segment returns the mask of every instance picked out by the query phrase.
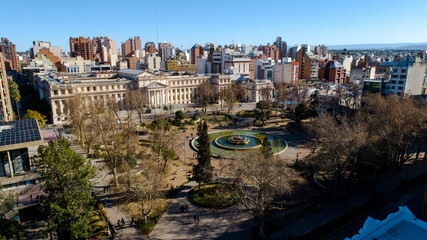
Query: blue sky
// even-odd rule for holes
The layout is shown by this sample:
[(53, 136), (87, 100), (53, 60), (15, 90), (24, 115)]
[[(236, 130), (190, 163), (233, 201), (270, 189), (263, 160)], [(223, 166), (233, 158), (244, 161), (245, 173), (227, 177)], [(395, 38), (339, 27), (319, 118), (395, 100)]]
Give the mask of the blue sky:
[(302, 43), (331, 45), (338, 44), (387, 43), (406, 43), (427, 42), (427, 0), (338, 0), (320, 1), (298, 0), (256, 1), (218, 0), (214, 1), (200, 0), (149, 0), (114, 1), (104, 0), (67, 0), (63, 1), (37, 0), (7, 0), (1, 3), (2, 8), (0, 16), (0, 37), (6, 37), (16, 45), (19, 52), (31, 48), (33, 40), (51, 41), (54, 46), (61, 46), (64, 51), (69, 51), (69, 37), (83, 36), (88, 37), (107, 35), (114, 39), (119, 48), (121, 42), (135, 35), (141, 36), (143, 44), (147, 41), (156, 41), (156, 8), (158, 13), (159, 41), (171, 42), (174, 46), (188, 48), (196, 43), (203, 44), (207, 42), (224, 45), (232, 42), (257, 45), (272, 43), (278, 35), (290, 44)]

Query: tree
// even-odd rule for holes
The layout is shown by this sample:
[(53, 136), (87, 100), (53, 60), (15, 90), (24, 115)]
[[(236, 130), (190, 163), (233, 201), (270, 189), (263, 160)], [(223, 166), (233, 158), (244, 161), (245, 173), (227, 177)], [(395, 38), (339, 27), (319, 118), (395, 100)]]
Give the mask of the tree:
[(220, 98), (225, 105), (228, 110), (228, 114), (231, 114), (234, 109), (235, 103), (238, 101), (239, 97), (239, 96), (243, 95), (242, 91), (234, 82), (231, 86), (223, 88), (222, 89), (219, 94)]
[(262, 100), (263, 101), (264, 101), (268, 110), (270, 110), (272, 103), (273, 92), (273, 88), (269, 85), (260, 89), (260, 93)]
[(175, 118), (179, 120), (183, 120), (185, 117), (184, 112), (181, 110), (179, 110), (175, 112)]
[(141, 211), (143, 218), (143, 223), (147, 223), (147, 217), (152, 211), (155, 199), (161, 196), (160, 186), (161, 182), (161, 167), (157, 164), (151, 164), (147, 160), (143, 165), (143, 169), (138, 173), (134, 175), (128, 175), (126, 179), (126, 191), (125, 195), (127, 201), (133, 201), (138, 200), (141, 204)]
[(18, 119), (20, 119), (20, 114), (18, 104), (19, 100), (20, 102), (21, 96), (20, 92), (18, 88), (18, 84), (11, 79), (8, 79), (8, 84), (9, 92), (11, 99), (15, 102), (17, 117), (18, 115)]
[(15, 205), (14, 200), (16, 198), (14, 194), (8, 193), (1, 189), (1, 185), (0, 188), (0, 239), (17, 239), (21, 238), (24, 233), (24, 230), (19, 222), (14, 220), (7, 219), (4, 215), (10, 211), (13, 207)]
[(337, 121), (333, 118), (329, 116), (321, 116), (312, 121), (311, 125), (309, 126), (310, 132), (313, 132), (321, 145), (322, 150), (319, 154), (318, 158), (321, 162), (320, 166), (322, 170), (326, 171), (333, 177), (330, 179), (329, 190), (335, 199), (341, 186), (343, 186), (347, 196), (349, 184), (353, 182), (355, 172), (361, 165), (362, 160), (359, 156), (363, 147), (369, 144), (366, 124), (362, 121), (357, 121), (353, 118), (341, 118)]
[(257, 120), (262, 122), (262, 125), (264, 125), (266, 120), (268, 120), (270, 116), (270, 109), (268, 106), (267, 102), (263, 101), (259, 101), (261, 102), (256, 103), (256, 108), (254, 109), (256, 121)]
[(210, 144), (208, 132), (208, 127), (206, 121), (204, 123), (200, 122), (198, 126), (198, 135), (196, 147), (197, 149), (197, 158), (198, 164), (193, 167), (193, 171), (194, 178), (199, 184), (199, 188), (202, 183), (206, 183), (212, 180), (213, 172), (213, 168), (211, 165)]
[(48, 215), (48, 221), (47, 230), (51, 232), (56, 230), (63, 239), (78, 239), (87, 238), (90, 234), (90, 219), (95, 201), (91, 197), (91, 181), (95, 176), (95, 171), (80, 154), (76, 153), (70, 148), (71, 143), (63, 139), (59, 139), (49, 143), (47, 146), (40, 146), (38, 150), (39, 159), (37, 161), (38, 166), (46, 170), (40, 172), (43, 183), (43, 190), (47, 195), (43, 200), (41, 205), (43, 210)]
[(124, 167), (127, 162), (126, 158), (128, 138), (120, 129), (124, 126), (120, 123), (120, 128), (117, 126), (117, 122), (120, 122), (116, 107), (112, 100), (108, 100), (106, 103), (102, 102), (98, 102), (94, 105), (98, 107), (92, 109), (91, 116), (96, 125), (96, 130), (99, 134), (99, 138), (103, 145), (106, 153), (105, 160), (106, 166), (112, 171), (115, 181), (117, 187), (119, 185), (118, 176), (118, 167)]
[(131, 90), (127, 95), (128, 99), (129, 98), (128, 102), (130, 103), (130, 107), (136, 111), (138, 115), (140, 123), (142, 123), (142, 119), (144, 111), (148, 104), (148, 97), (145, 93), (140, 90)]
[(166, 116), (157, 119), (151, 124), (151, 128), (150, 139), (152, 143), (151, 147), (157, 158), (159, 162), (159, 164), (163, 163), (162, 172), (165, 172), (167, 164), (170, 159), (170, 155), (168, 146), (173, 144), (176, 138), (176, 131), (170, 131), (171, 125), (169, 121), (167, 121)]
[(24, 119), (33, 119), (37, 120), (40, 127), (41, 128), (43, 128), (45, 125), (45, 120), (46, 116), (43, 115), (36, 111), (35, 111), (28, 109), (26, 113), (23, 118)]
[(267, 156), (262, 149), (258, 149), (242, 153), (243, 154), (229, 162), (226, 169), (236, 179), (234, 187), (240, 201), (254, 218), (255, 222), (255, 228), (258, 232), (260, 238), (265, 238), (265, 223), (268, 215), (268, 211), (272, 205), (274, 199), (290, 191), (290, 184), (292, 180), (292, 174), (289, 168), (287, 168), (284, 162), (274, 156)]
[(277, 101), (276, 106), (276, 114), (277, 116), (278, 109), (283, 106), (285, 106), (285, 101), (288, 100), (290, 93), (289, 85), (284, 84), (282, 83), (278, 83), (280, 84), (276, 84), (275, 88), (277, 97), (276, 98)]
[(214, 87), (213, 84), (210, 83), (210, 81), (204, 81), (197, 89), (196, 94), (197, 102), (201, 104), (204, 112), (207, 113), (207, 109), (209, 105), (213, 102), (214, 102), (216, 95), (214, 91)]

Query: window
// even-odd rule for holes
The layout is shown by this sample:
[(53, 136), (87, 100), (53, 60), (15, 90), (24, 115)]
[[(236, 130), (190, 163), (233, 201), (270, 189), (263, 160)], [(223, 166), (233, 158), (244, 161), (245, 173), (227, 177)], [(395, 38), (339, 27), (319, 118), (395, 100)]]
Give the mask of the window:
[(393, 72), (396, 73), (398, 72), (398, 69), (393, 69)]
[(96, 91), (96, 87), (93, 87), (93, 91)]
[(58, 91), (56, 90), (54, 90), (53, 93), (53, 95), (58, 95)]
[(406, 73), (406, 69), (401, 69), (401, 73)]
[(398, 84), (404, 84), (404, 81), (398, 81)]
[(88, 93), (90, 91), (90, 87), (87, 87), (86, 90)]

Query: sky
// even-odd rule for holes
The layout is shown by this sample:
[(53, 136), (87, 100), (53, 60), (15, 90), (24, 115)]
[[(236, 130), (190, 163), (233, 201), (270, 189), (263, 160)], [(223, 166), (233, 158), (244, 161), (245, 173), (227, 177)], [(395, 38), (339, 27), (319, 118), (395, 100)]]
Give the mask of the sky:
[(61, 46), (64, 51), (69, 51), (69, 38), (78, 36), (91, 37), (104, 35), (112, 37), (119, 48), (122, 41), (134, 36), (140, 36), (143, 44), (148, 41), (157, 42), (156, 19), (156, 10), (158, 17), (158, 40), (172, 43), (175, 47), (189, 49), (196, 43), (203, 44), (210, 42), (219, 45), (238, 43), (253, 45), (273, 43), (278, 35), (290, 45), (306, 43), (313, 45), (322, 44), (330, 45), (376, 43), (412, 43), (427, 42), (426, 0), (331, 0), (327, 1), (301, 0), (278, 0), (274, 1), (236, 0), (177, 0), (125, 0), (67, 0), (63, 1), (39, 0), (4, 0), (1, 5), (0, 23), (0, 37), (6, 37), (16, 45), (17, 51), (25, 51), (31, 48), (34, 40), (50, 41), (53, 46)]

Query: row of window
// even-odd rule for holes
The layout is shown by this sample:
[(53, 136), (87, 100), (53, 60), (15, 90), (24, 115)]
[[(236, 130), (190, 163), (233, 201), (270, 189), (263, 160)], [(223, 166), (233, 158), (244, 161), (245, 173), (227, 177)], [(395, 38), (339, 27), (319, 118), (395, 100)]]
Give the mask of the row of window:
[[(124, 85), (110, 85), (112, 86), (106, 85), (108, 86), (99, 86), (87, 87), (77, 88), (77, 92), (93, 92), (107, 90), (118, 90), (127, 89), (128, 87)], [(68, 94), (72, 94), (73, 93), (73, 89), (66, 89), (58, 91), (59, 90), (53, 90), (53, 95), (56, 96), (60, 93), (62, 95)]]

